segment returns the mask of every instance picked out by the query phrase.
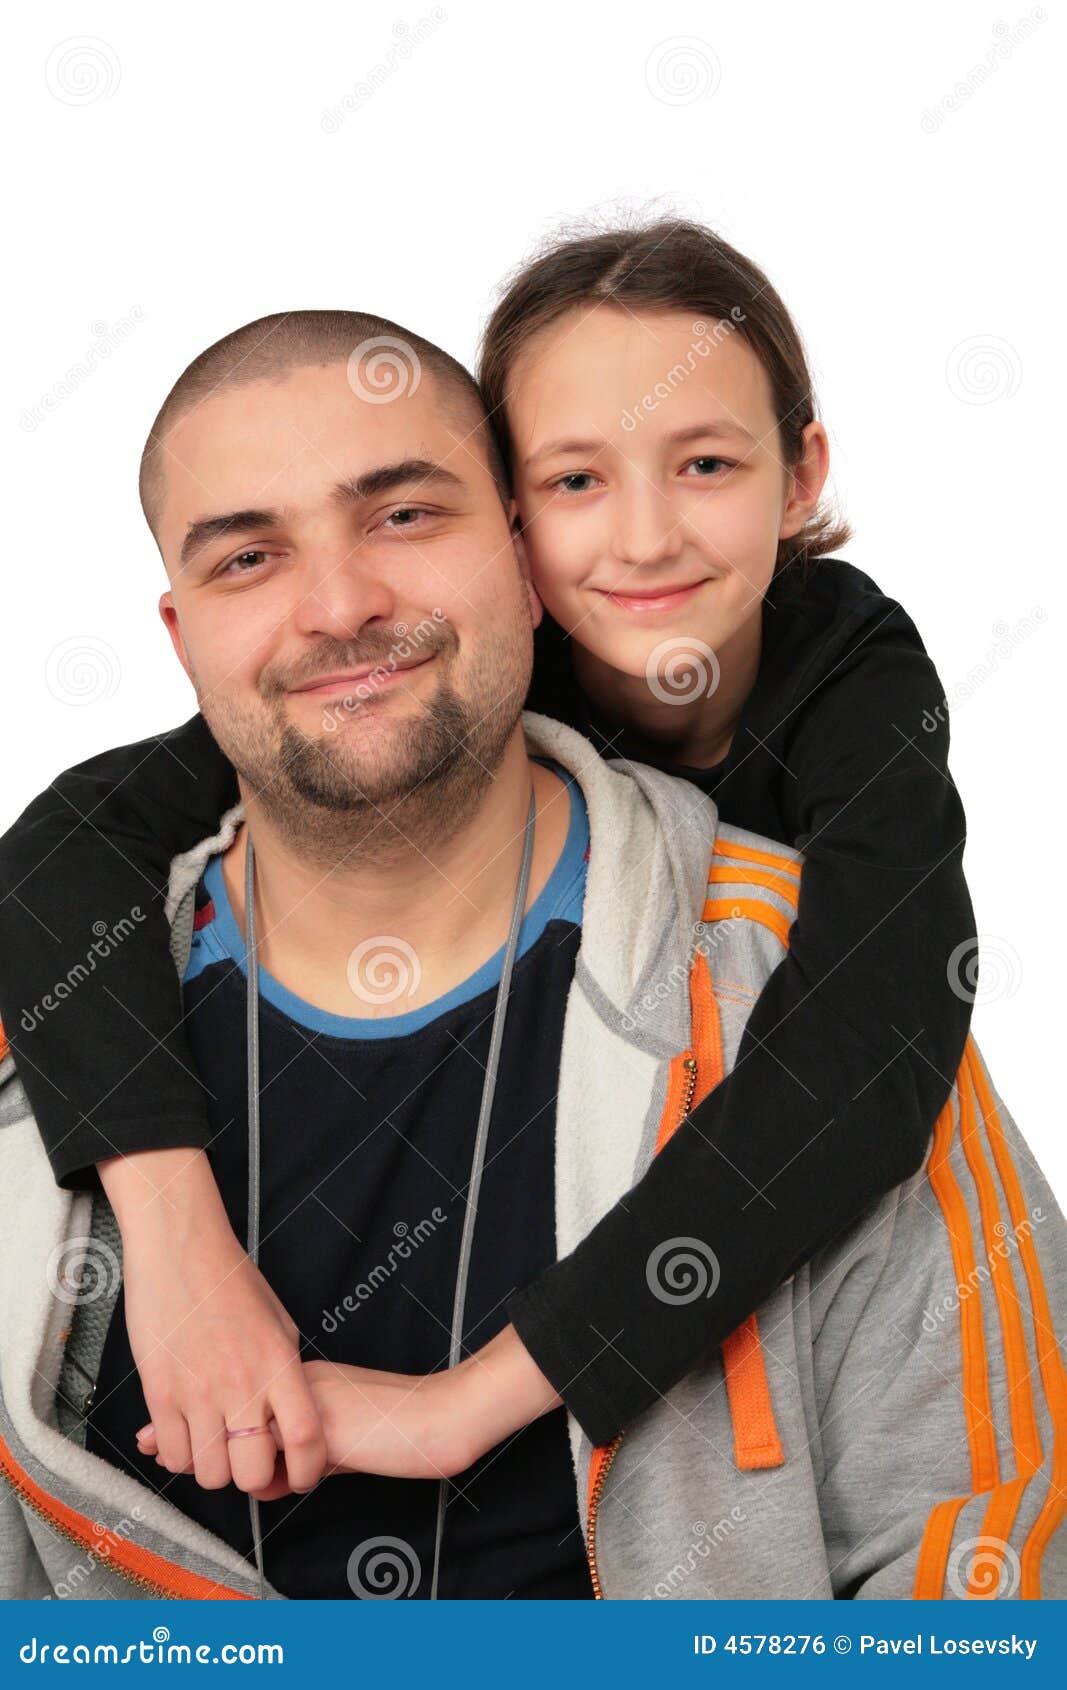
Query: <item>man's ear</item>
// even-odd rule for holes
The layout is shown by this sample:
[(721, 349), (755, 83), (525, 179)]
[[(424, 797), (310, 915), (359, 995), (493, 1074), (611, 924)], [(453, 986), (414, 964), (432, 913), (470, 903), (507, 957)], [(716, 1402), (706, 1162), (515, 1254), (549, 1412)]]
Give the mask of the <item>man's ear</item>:
[(188, 678), (195, 684), (188, 658), (177, 612), (170, 590), (163, 592), (159, 601), (158, 609), (180, 663)]
[(532, 626), (536, 629), (543, 619), (544, 607), (533, 585), (529, 560), (522, 530), (522, 522), (516, 501), (512, 499), (509, 505), (508, 518), (514, 550), (519, 563), (521, 573), (527, 589), (531, 608)]

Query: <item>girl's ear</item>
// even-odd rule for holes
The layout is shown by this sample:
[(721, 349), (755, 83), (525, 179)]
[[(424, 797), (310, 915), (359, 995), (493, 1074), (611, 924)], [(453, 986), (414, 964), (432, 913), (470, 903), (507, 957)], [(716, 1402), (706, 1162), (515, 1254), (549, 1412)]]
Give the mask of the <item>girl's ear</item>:
[(524, 539), (522, 522), (516, 501), (512, 499), (509, 505), (508, 518), (514, 551), (519, 564), (521, 574), (526, 586), (530, 602), (532, 623), (535, 629), (540, 625), (544, 612), (544, 607), (533, 585), (528, 555)]

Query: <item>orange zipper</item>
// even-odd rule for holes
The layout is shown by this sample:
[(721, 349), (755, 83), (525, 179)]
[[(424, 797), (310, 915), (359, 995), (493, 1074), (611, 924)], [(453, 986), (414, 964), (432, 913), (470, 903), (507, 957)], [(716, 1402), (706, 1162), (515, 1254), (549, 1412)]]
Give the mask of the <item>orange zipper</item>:
[[(609, 1444), (594, 1451), (591, 1464), (588, 1510), (587, 1559), (595, 1599), (604, 1599), (596, 1559), (596, 1538), (599, 1509), (607, 1477), (625, 1435), (625, 1428)], [(680, 1093), (677, 1116), (671, 1131), (684, 1120), (691, 1107), (697, 1080), (697, 1060), (691, 1048), (673, 1061), (669, 1083), (672, 1093)], [(672, 1113), (669, 1099), (664, 1111), (664, 1122), (669, 1120)], [(657, 1152), (666, 1136), (662, 1126), (656, 1148)]]
[[(137, 1544), (94, 1529), (93, 1523), (75, 1510), (51, 1497), (26, 1474), (0, 1437), (0, 1473), (19, 1500), (47, 1523), (53, 1530), (85, 1552), (91, 1560), (110, 1569), (137, 1587), (147, 1596), (170, 1599), (199, 1599), (252, 1600), (245, 1594), (178, 1567)], [(101, 1542), (106, 1539), (109, 1543), (108, 1553), (100, 1554)]]

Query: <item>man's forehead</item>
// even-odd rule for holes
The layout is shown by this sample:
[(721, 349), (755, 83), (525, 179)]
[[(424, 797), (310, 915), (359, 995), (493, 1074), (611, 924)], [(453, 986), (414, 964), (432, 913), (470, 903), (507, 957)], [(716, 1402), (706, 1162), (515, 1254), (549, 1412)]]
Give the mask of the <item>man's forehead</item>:
[(233, 499), (239, 504), (303, 502), (326, 493), (340, 478), (359, 476), (383, 464), (413, 460), (444, 462), (461, 479), (467, 480), (479, 462), (477, 437), (444, 401), (432, 379), (421, 383), (418, 393), (402, 395), (386, 406), (366, 402), (351, 390), (343, 364), (294, 373), (283, 382), (258, 382), (213, 395), (179, 420), (164, 442), (164, 457), (168, 488), (168, 527), (185, 524), (204, 504)]

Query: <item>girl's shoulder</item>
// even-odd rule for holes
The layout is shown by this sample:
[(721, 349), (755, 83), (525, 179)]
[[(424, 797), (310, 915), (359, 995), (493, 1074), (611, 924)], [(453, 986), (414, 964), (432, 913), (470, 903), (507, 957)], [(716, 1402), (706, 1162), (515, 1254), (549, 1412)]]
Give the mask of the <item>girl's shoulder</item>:
[(895, 653), (910, 668), (919, 657), (927, 667), (930, 659), (914, 621), (900, 603), (883, 592), (873, 578), (844, 559), (822, 558), (803, 565), (790, 564), (775, 577), (764, 599), (761, 682), (780, 695), (806, 696), (819, 682), (844, 669), (883, 663)]

